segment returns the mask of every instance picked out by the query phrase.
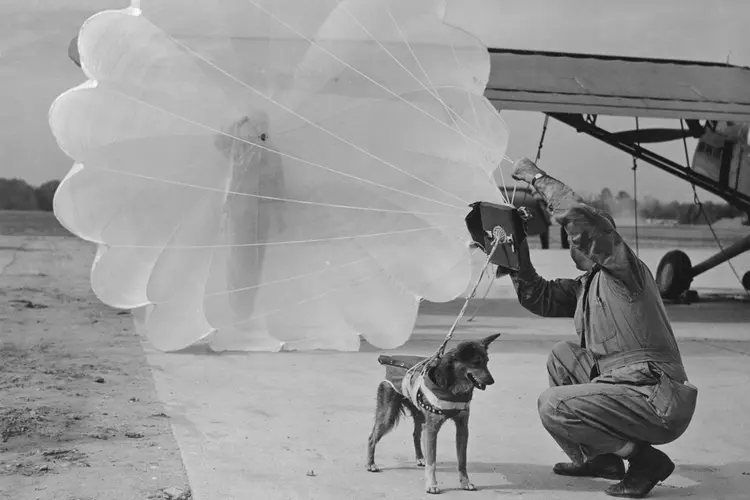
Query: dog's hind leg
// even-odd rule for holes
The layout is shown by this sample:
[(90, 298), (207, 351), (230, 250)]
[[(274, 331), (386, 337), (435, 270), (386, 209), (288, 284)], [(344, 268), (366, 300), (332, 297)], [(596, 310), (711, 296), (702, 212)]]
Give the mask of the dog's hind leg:
[(383, 381), (378, 385), (375, 419), (372, 431), (368, 439), (367, 462), (367, 470), (371, 472), (379, 472), (380, 470), (375, 464), (374, 458), (376, 445), (384, 435), (394, 428), (398, 421), (400, 415), (403, 410), (402, 396), (394, 389), (390, 383)]
[(425, 465), (424, 457), (421, 444), (422, 433), (425, 422), (425, 416), (417, 407), (407, 401), (405, 404), (409, 409), (414, 421), (413, 441), (417, 466), (424, 467)]

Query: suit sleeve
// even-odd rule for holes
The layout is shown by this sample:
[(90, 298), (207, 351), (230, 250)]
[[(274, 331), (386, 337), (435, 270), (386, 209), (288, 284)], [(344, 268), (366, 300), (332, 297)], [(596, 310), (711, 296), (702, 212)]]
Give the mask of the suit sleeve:
[(612, 221), (601, 212), (587, 205), (568, 187), (556, 179), (547, 176), (539, 179), (534, 185), (546, 199), (553, 212), (553, 217), (563, 226), (570, 237), (570, 245), (619, 282), (632, 294), (638, 294), (643, 290), (644, 276), (638, 259), (616, 230)]
[(520, 270), (511, 277), (520, 304), (526, 309), (534, 314), (544, 317), (564, 317), (573, 318), (576, 310), (578, 294), (581, 287), (581, 279), (563, 279), (547, 280), (538, 275), (528, 256), (528, 246), (524, 241)]

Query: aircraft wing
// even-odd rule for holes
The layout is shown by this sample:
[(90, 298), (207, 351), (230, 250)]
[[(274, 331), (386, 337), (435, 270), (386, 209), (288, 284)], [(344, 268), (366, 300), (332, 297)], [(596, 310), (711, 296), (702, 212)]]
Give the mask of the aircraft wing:
[(498, 49), (489, 49), (491, 57), (491, 72), (485, 95), (500, 110), (520, 110), (559, 113), (750, 122), (750, 69), (721, 63), (636, 58)]

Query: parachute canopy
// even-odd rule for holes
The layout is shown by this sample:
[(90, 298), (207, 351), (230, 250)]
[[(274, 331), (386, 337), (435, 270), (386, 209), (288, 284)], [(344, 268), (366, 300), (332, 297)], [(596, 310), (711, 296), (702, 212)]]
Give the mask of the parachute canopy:
[(508, 132), (494, 107), (483, 96), (490, 68), (487, 50), (474, 36), (444, 23), (445, 0), (143, 0), (124, 10), (100, 12), (83, 25), (76, 43), (87, 82), (61, 95), (50, 108), (50, 126), (61, 148), (76, 162), (56, 192), (55, 215), (72, 233), (99, 245), (91, 276), (93, 290), (102, 301), (116, 308), (135, 309), (136, 326), (161, 350), (179, 350), (207, 337), (215, 350), (359, 349), (360, 336), (379, 348), (396, 348), (411, 335), (420, 300), (449, 301), (463, 294), (472, 279), (470, 237), (463, 219), (476, 200), (507, 205), (492, 176), (505, 154)]

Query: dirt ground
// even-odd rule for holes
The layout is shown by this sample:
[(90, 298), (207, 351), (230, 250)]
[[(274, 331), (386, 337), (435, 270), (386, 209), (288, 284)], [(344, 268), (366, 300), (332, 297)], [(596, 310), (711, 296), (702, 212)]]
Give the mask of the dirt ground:
[(170, 418), (157, 398), (151, 374), (138, 337), (134, 334), (129, 313), (112, 309), (99, 302), (91, 291), (87, 277), (93, 254), (93, 246), (70, 237), (39, 237), (28, 234), (24, 236), (0, 236), (0, 323), (2, 330), (0, 337), (0, 498), (18, 500), (124, 500), (189, 499), (190, 495), (185, 471), (170, 425)]

